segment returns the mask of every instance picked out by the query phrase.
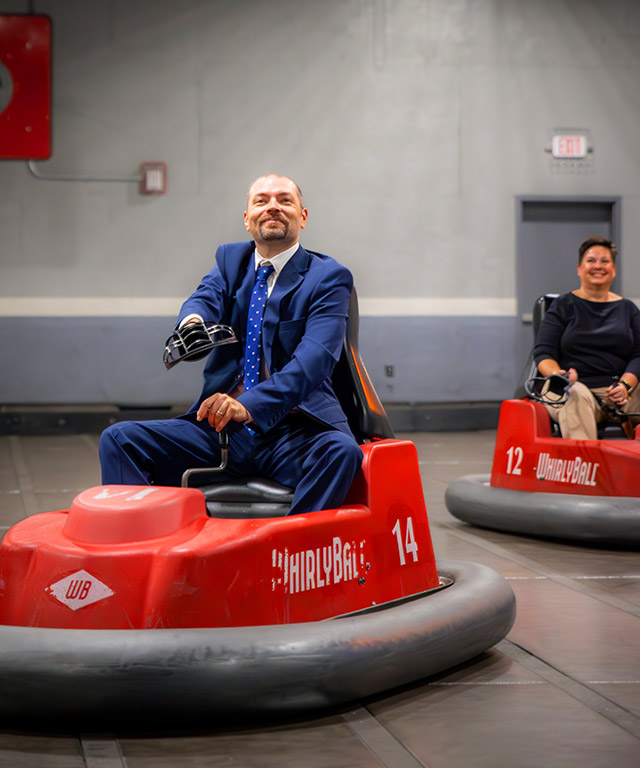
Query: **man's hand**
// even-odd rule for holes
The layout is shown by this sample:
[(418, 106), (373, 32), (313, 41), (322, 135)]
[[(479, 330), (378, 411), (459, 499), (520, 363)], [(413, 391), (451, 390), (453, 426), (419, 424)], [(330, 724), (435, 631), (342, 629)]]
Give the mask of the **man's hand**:
[(203, 401), (200, 406), (197, 413), (197, 420), (200, 421), (207, 419), (209, 423), (215, 430), (219, 432), (231, 421), (246, 423), (251, 421), (251, 416), (248, 410), (238, 401), (226, 394), (216, 393)]

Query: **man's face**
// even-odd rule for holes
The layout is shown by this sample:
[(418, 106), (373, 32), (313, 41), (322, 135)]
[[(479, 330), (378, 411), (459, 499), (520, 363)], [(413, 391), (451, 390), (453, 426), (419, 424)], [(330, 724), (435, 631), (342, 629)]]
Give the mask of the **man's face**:
[(256, 180), (249, 190), (247, 206), (244, 216), (245, 227), (252, 236), (257, 246), (268, 244), (271, 249), (277, 243), (279, 251), (286, 250), (298, 241), (300, 230), (306, 226), (308, 212), (306, 208), (302, 208), (295, 183), (286, 177), (278, 176), (267, 176)]

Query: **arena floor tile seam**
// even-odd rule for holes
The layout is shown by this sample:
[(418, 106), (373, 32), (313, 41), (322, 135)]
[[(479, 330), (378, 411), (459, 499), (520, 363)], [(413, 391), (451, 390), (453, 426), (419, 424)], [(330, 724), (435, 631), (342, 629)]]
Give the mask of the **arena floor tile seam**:
[(590, 685), (618, 685), (622, 686), (629, 685), (640, 685), (640, 679), (638, 680), (585, 680), (583, 684)]
[(79, 738), (83, 758), (87, 768), (128, 768), (124, 758), (117, 738), (106, 736), (94, 736), (86, 735)]
[(26, 516), (32, 515), (39, 511), (35, 493), (33, 481), (29, 472), (18, 436), (9, 436), (9, 448), (12, 462), (15, 470), (22, 501)]
[(359, 707), (342, 715), (343, 719), (357, 738), (376, 758), (386, 768), (430, 768), (425, 763), (418, 759), (412, 751), (398, 740), (366, 707)]
[(640, 740), (640, 718), (628, 710), (620, 706), (596, 691), (588, 685), (576, 680), (514, 642), (506, 639), (495, 645), (496, 649), (503, 653), (514, 661), (553, 685)]
[[(55, 494), (72, 494), (76, 495), (87, 489), (87, 485), (86, 487), (78, 488), (63, 487), (57, 488), (50, 487), (44, 488), (39, 488), (33, 491), (34, 498)], [(22, 496), (23, 491), (19, 490), (15, 492), (15, 495)]]
[(497, 544), (490, 542), (478, 535), (446, 523), (435, 523), (440, 527), (446, 529), (449, 533), (478, 547), (529, 569), (543, 577), (595, 599), (624, 612), (640, 618), (640, 607), (609, 594), (605, 594), (591, 589), (588, 585), (588, 579), (579, 579), (575, 577), (561, 574), (529, 558), (511, 551)]
[(528, 686), (545, 685), (549, 683), (544, 680), (489, 680), (481, 681), (477, 680), (465, 681), (462, 680), (458, 681), (433, 681), (425, 683), (427, 687), (444, 687), (467, 686)]
[(83, 444), (87, 447), (97, 460), (99, 460), (99, 440), (92, 436), (88, 434), (81, 434), (77, 436)]

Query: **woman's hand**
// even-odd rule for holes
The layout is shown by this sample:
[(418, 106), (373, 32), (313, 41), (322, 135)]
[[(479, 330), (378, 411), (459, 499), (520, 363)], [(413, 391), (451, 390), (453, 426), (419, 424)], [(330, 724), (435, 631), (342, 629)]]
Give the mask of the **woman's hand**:
[(547, 358), (538, 362), (538, 370), (541, 376), (558, 375), (567, 375), (572, 385), (578, 380), (578, 374), (575, 368), (570, 368), (568, 371), (564, 369), (560, 368), (559, 364), (552, 358)]
[(577, 372), (575, 368), (571, 368), (567, 371), (559, 371), (562, 373), (567, 373), (569, 379), (572, 385), (573, 384), (577, 382), (579, 377)]
[(628, 400), (628, 390), (622, 382), (618, 382), (617, 384), (612, 385), (607, 389), (606, 394), (609, 400), (616, 405), (621, 406), (625, 405)]

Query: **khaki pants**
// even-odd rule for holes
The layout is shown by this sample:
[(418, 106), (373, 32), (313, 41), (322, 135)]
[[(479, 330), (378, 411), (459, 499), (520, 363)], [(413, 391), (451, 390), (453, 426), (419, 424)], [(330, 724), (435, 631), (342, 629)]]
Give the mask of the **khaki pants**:
[[(597, 424), (604, 421), (616, 423), (615, 417), (609, 420), (594, 395), (606, 402), (606, 393), (607, 387), (590, 388), (578, 381), (570, 388), (568, 401), (561, 406), (546, 405), (547, 410), (552, 419), (559, 423), (562, 438), (581, 439), (597, 439)], [(640, 412), (640, 386), (636, 386), (626, 404), (620, 409), (624, 412)], [(640, 422), (640, 417), (629, 417), (634, 426)], [(552, 399), (557, 396), (549, 393), (547, 398)]]

